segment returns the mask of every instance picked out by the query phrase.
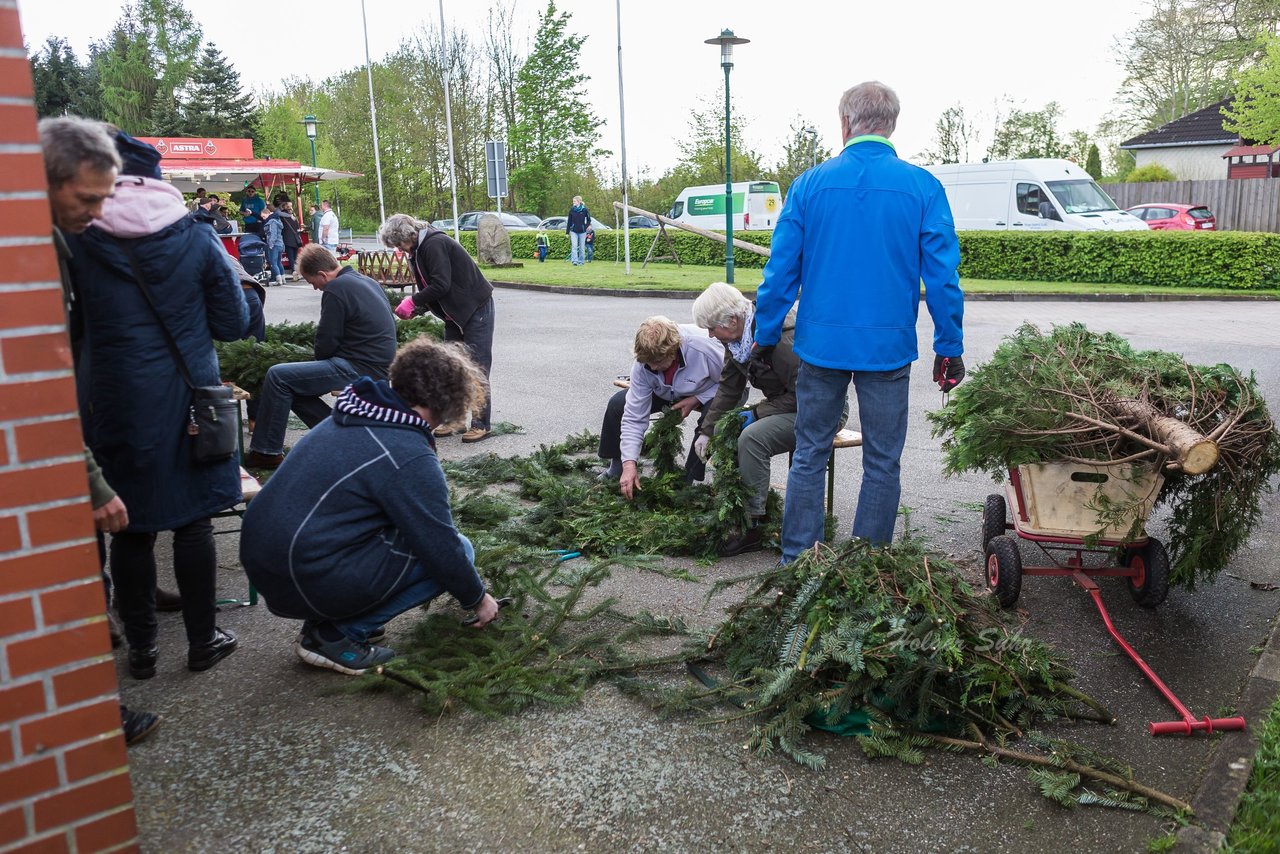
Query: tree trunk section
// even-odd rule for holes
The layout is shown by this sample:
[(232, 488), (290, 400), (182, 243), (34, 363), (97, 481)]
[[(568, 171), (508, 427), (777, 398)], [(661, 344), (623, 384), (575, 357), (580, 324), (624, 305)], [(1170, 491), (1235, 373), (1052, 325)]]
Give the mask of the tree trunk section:
[(1151, 438), (1168, 446), (1181, 469), (1188, 474), (1195, 475), (1202, 474), (1212, 469), (1218, 460), (1219, 453), (1218, 444), (1178, 419), (1162, 414), (1145, 402), (1134, 400), (1115, 400), (1108, 406), (1119, 415), (1136, 420)]

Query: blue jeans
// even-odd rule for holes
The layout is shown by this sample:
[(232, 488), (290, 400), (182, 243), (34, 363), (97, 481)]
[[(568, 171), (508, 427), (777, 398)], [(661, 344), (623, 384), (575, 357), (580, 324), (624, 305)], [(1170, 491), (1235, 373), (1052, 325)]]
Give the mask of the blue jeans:
[(318, 424), (331, 414), (330, 406), (322, 400), (321, 396), (331, 391), (343, 388), (363, 374), (350, 363), (339, 356), (326, 360), (279, 364), (268, 369), (260, 394), (255, 427), (249, 450), (268, 455), (282, 454), (289, 414), (291, 410), (310, 428)]
[(849, 382), (852, 378), (856, 393), (860, 428), (863, 435), (863, 476), (851, 534), (877, 544), (888, 544), (892, 539), (900, 498), (900, 458), (906, 440), (910, 365), (884, 372), (855, 372), (822, 368), (802, 361), (797, 380), (796, 449), (788, 477), (782, 536), (782, 561), (789, 564), (803, 551), (823, 540), (825, 515), (825, 470), (840, 421)]
[(581, 233), (569, 232), (571, 244), (570, 261), (576, 265), (580, 265), (584, 263), (585, 239), (585, 232)]
[[(372, 630), (383, 626), (393, 618), (411, 609), (428, 603), (443, 591), (442, 585), (433, 577), (428, 575), (420, 562), (414, 561), (404, 578), (402, 586), (391, 592), (387, 598), (370, 610), (356, 617), (341, 621), (336, 621), (332, 624), (349, 639), (363, 644)], [(474, 563), (474, 548), (466, 537), (460, 535), (469, 561)]]
[(281, 243), (280, 245), (268, 245), (267, 254), (268, 261), (273, 277), (273, 281), (283, 277), (283, 271), (282, 258), (284, 251), (284, 247)]

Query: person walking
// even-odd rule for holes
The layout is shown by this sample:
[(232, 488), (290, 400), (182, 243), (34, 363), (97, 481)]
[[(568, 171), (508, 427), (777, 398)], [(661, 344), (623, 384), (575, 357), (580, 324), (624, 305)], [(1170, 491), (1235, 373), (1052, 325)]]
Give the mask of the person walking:
[(568, 213), (565, 227), (571, 243), (570, 262), (575, 265), (581, 265), (585, 263), (585, 254), (586, 236), (591, 223), (590, 213), (584, 204), (581, 196), (575, 196), (571, 207)]
[(77, 386), (85, 439), (128, 510), (128, 526), (113, 535), (109, 560), (128, 646), (128, 672), (136, 679), (150, 679), (157, 672), (156, 573), (154, 549), (157, 532), (172, 530), (175, 572), (188, 644), (187, 669), (205, 671), (236, 650), (237, 637), (216, 625), (216, 553), (210, 516), (241, 501), (239, 467), (234, 455), (215, 463), (197, 462), (189, 430), (192, 390), (177, 363), (179, 359), (194, 387), (221, 383), (213, 339), (232, 341), (245, 337), (250, 319), (241, 286), (212, 230), (189, 215), (179, 192), (161, 179), (157, 150), (120, 132), (115, 140), (125, 165), (99, 217), (83, 233), (68, 236), (71, 275), (84, 321)]
[[(489, 381), (492, 363), (492, 345), (496, 321), (493, 288), (467, 251), (446, 233), (408, 215), (398, 213), (388, 217), (378, 233), (385, 246), (403, 251), (409, 260), (418, 284), (416, 292), (403, 300), (395, 310), (396, 315), (406, 319), (418, 312), (428, 311), (445, 321), (445, 341), (461, 341)], [(482, 442), (491, 435), (492, 397), (487, 394), (483, 406), (471, 412), (470, 425), (445, 423), (436, 425), (434, 436), (442, 437), (462, 432), (462, 443)]]
[(776, 371), (773, 358), (788, 313), (799, 295), (794, 344), (800, 363), (797, 381), (796, 449), (788, 478), (782, 536), (782, 562), (787, 563), (824, 538), (824, 473), (850, 380), (854, 385), (863, 444), (863, 476), (851, 534), (879, 545), (891, 542), (900, 500), (900, 460), (906, 437), (910, 364), (917, 359), (916, 329), (921, 283), (934, 327), (934, 380), (947, 392), (963, 379), (963, 295), (958, 280), (959, 248), (951, 212), (940, 182), (925, 170), (898, 158), (890, 138), (901, 107), (894, 91), (876, 80), (846, 90), (839, 104), (844, 148), (841, 154), (803, 173), (793, 183), (773, 234), (772, 252), (758, 290), (753, 372)]

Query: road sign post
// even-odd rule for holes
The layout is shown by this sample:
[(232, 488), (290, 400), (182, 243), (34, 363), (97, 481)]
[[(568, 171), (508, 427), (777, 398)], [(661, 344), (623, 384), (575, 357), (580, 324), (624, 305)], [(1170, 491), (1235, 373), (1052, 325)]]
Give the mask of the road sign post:
[(501, 214), (501, 201), (508, 193), (508, 181), (507, 166), (505, 154), (505, 142), (501, 140), (488, 140), (485, 144), (487, 191), (488, 197), (496, 199), (497, 211)]

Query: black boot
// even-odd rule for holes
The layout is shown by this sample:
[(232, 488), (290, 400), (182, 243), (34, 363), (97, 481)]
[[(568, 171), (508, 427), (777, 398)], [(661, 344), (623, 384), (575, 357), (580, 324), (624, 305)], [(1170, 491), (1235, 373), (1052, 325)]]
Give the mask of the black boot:
[(155, 677), (158, 657), (158, 650), (155, 645), (146, 648), (130, 647), (128, 654), (128, 667), (130, 675), (136, 679), (143, 680)]
[(213, 638), (208, 642), (190, 647), (188, 658), (188, 669), (197, 672), (208, 670), (235, 651), (238, 643), (233, 633), (215, 627)]

